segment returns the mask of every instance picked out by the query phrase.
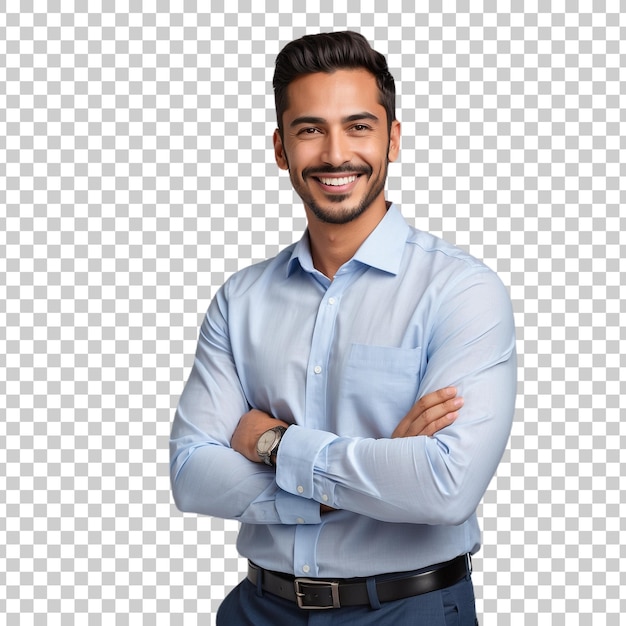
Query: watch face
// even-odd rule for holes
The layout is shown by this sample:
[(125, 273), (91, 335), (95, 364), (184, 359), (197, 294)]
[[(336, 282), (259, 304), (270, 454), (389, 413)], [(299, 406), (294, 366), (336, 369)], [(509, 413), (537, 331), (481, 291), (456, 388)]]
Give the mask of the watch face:
[(260, 453), (268, 452), (271, 448), (277, 437), (277, 433), (271, 430), (262, 434), (258, 441), (257, 448)]

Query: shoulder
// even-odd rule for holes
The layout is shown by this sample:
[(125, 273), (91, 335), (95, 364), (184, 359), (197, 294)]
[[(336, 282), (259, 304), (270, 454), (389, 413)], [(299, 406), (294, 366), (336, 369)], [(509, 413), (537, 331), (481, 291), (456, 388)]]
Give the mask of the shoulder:
[(459, 247), (436, 236), (430, 233), (410, 227), (410, 232), (406, 243), (415, 247), (415, 253), (429, 260), (429, 262), (452, 267), (491, 271), (483, 262)]
[(457, 295), (462, 299), (473, 302), (475, 307), (479, 299), (486, 298), (487, 302), (481, 303), (488, 306), (488, 304), (509, 306), (510, 299), (508, 290), (496, 272), (479, 259), (459, 247), (432, 234), (411, 227), (407, 240), (409, 252), (409, 262), (413, 267), (413, 271), (426, 275), (429, 284), (439, 300), (448, 300)]
[(228, 278), (218, 293), (228, 298), (237, 297), (256, 287), (263, 287), (263, 285), (272, 284), (286, 279), (288, 265), (294, 249), (297, 244), (293, 243), (281, 251), (274, 257), (255, 263), (236, 272)]
[(233, 310), (246, 302), (254, 304), (261, 301), (259, 297), (266, 293), (270, 287), (287, 278), (287, 268), (295, 243), (279, 252), (276, 256), (251, 265), (235, 272), (221, 285), (210, 302), (205, 317), (204, 324), (212, 325), (216, 324), (221, 327), (227, 324)]

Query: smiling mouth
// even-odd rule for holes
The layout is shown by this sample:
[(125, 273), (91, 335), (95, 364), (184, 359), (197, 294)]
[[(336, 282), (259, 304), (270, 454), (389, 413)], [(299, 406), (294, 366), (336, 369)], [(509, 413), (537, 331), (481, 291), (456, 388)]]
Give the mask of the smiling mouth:
[(339, 177), (341, 178), (333, 177), (332, 178), (326, 177), (318, 177), (318, 180), (323, 184), (329, 186), (344, 186), (349, 184), (355, 181), (359, 177), (356, 175), (350, 175), (352, 176)]
[(322, 191), (330, 196), (337, 197), (339, 195), (347, 194), (351, 193), (356, 186), (361, 175), (360, 173), (343, 176), (333, 176), (335, 177), (321, 175), (313, 177)]

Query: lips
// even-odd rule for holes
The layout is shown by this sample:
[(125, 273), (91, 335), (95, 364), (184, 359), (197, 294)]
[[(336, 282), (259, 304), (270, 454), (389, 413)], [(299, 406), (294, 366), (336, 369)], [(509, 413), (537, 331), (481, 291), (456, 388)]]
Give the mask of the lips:
[(338, 176), (320, 175), (316, 175), (312, 176), (324, 193), (332, 195), (343, 195), (351, 192), (356, 186), (361, 175), (360, 173), (350, 173), (352, 174)]
[(342, 186), (347, 185), (353, 182), (357, 179), (357, 175), (350, 175), (352, 176), (336, 177), (318, 177), (318, 180), (325, 185), (330, 186)]

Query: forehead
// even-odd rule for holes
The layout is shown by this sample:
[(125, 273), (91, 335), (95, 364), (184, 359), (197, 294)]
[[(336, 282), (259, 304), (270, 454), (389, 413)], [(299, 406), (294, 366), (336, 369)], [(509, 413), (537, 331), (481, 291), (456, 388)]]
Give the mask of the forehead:
[(330, 73), (316, 73), (303, 75), (291, 82), (287, 89), (288, 105), (283, 117), (285, 124), (297, 117), (304, 115), (319, 117), (330, 120), (334, 118), (343, 118), (357, 111), (368, 111), (379, 116), (384, 114), (384, 108), (380, 102), (380, 95), (377, 83), (374, 75), (364, 69), (343, 69)]

